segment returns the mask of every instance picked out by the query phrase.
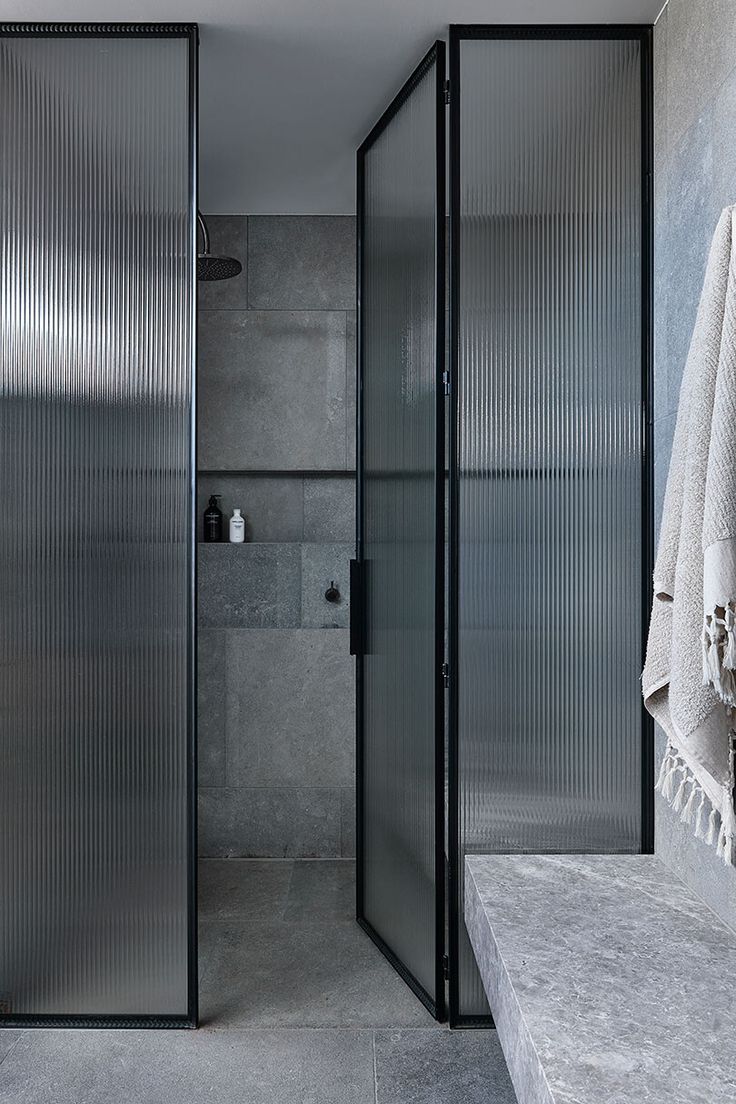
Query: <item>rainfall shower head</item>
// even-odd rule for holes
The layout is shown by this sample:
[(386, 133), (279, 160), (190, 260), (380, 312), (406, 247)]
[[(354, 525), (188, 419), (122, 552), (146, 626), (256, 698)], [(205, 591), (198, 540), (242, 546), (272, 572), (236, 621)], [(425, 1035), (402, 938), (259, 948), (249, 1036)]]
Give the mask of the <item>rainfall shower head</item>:
[(215, 256), (208, 254), (199, 254), (197, 258), (197, 278), (201, 281), (213, 281), (227, 279), (238, 275), (242, 270), (242, 264), (236, 259), (224, 256)]
[(197, 278), (201, 281), (214, 281), (227, 279), (238, 275), (242, 270), (242, 263), (234, 258), (210, 254), (209, 234), (203, 216), (198, 212), (198, 222), (202, 233), (203, 243), (203, 251), (197, 256)]

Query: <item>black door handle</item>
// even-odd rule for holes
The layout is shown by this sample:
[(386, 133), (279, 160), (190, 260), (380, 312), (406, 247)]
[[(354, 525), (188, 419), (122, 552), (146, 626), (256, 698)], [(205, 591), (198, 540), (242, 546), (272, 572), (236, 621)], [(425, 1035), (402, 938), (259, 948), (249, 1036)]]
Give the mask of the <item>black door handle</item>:
[(365, 586), (366, 562), (351, 558), (350, 565), (350, 655), (361, 656), (365, 654)]

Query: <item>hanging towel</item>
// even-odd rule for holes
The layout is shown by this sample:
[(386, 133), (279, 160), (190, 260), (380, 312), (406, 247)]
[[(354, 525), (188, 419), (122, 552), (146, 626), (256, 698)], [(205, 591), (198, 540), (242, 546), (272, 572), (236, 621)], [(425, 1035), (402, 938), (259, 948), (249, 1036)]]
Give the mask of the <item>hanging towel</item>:
[(722, 212), (712, 243), (699, 308), (683, 377), (654, 576), (654, 596), (645, 666), (642, 678), (645, 706), (668, 736), (668, 744), (656, 787), (684, 821), (693, 824), (696, 835), (714, 845), (725, 862), (733, 865), (736, 824), (733, 801), (736, 674), (736, 211), (735, 206)]

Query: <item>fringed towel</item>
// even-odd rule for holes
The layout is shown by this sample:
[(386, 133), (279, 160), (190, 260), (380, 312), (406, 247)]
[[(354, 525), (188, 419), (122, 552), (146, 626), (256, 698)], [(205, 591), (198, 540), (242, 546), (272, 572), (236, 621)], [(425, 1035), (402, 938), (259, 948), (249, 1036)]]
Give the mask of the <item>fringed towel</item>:
[(668, 746), (656, 786), (683, 820), (694, 825), (695, 835), (716, 846), (724, 861), (734, 865), (734, 749), (732, 708), (736, 701), (736, 207), (726, 209), (720, 217), (711, 248), (702, 295), (682, 383), (654, 577), (654, 597), (643, 683), (645, 706), (668, 735)]

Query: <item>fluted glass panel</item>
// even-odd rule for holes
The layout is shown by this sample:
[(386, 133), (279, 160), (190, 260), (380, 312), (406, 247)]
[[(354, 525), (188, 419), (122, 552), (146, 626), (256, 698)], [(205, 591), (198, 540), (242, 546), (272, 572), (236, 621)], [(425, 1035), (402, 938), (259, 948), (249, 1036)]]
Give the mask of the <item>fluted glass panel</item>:
[[(639, 40), (512, 39), (461, 42), (459, 336), (459, 745), (461, 835), (464, 852), (635, 852), (640, 849), (642, 477), (641, 264), (641, 97)], [(467, 943), (461, 980), (463, 1011), (475, 1012), (484, 1005)]]
[(435, 493), (437, 397), (436, 374), (436, 105), (435, 68), (432, 64), (365, 156), (362, 305), (363, 449), (363, 551), (367, 577), (366, 652), (363, 662), (363, 881), (365, 918), (428, 993), (435, 996), (435, 713)]
[(0, 33), (0, 476), (3, 518), (0, 533), (0, 1011), (7, 1016), (187, 1014), (188, 780), (190, 571), (192, 224), (190, 210), (189, 40), (185, 37), (14, 37)]

